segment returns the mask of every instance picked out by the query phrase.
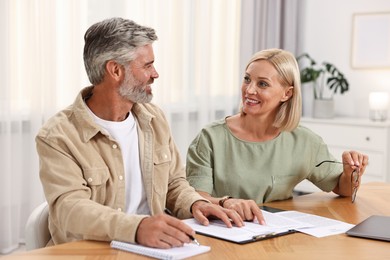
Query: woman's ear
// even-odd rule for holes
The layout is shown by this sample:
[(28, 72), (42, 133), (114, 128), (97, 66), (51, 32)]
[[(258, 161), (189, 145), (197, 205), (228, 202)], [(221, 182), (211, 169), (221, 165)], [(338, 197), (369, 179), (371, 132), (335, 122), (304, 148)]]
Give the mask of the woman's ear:
[(287, 88), (286, 89), (283, 96), (281, 100), (281, 102), (284, 102), (288, 100), (292, 97), (293, 93), (293, 86), (291, 86)]

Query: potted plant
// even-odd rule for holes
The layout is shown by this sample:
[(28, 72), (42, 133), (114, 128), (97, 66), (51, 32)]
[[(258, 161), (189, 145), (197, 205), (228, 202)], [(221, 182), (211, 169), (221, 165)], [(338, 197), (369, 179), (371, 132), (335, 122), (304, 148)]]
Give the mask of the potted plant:
[(341, 94), (349, 90), (349, 83), (342, 72), (339, 71), (333, 64), (326, 62), (319, 64), (306, 53), (304, 53), (297, 57), (297, 61), (302, 65), (300, 71), (302, 84), (308, 83), (312, 83), (314, 97), (313, 110), (313, 116), (319, 118), (330, 118), (334, 116), (334, 106), (333, 95), (339, 92)]

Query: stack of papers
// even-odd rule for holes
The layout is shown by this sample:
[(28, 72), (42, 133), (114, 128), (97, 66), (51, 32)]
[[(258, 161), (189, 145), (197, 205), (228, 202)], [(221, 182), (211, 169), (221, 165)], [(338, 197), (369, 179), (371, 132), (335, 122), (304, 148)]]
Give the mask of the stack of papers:
[(355, 225), (344, 222), (332, 219), (311, 214), (304, 213), (295, 211), (281, 211), (283, 212), (273, 213), (280, 216), (297, 221), (303, 224), (304, 223), (312, 226), (302, 227), (298, 227), (294, 230), (304, 233), (317, 237), (322, 237), (344, 233)]
[(237, 243), (247, 243), (288, 234), (298, 231), (304, 233), (314, 236), (319, 237), (343, 233), (355, 225), (315, 215), (303, 213), (295, 211), (283, 211), (275, 213), (271, 213), (267, 211), (261, 210), (266, 221), (266, 225), (260, 225), (257, 221), (251, 222), (245, 222), (245, 226), (228, 228), (221, 220), (211, 220), (209, 226), (204, 226), (196, 221), (194, 218), (188, 219), (183, 221), (194, 229), (197, 233), (218, 238)]

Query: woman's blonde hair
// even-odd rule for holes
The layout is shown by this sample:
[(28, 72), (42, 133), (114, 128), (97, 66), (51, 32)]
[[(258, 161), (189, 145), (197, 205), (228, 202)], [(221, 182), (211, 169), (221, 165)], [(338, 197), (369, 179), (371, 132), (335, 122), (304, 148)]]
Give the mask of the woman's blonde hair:
[[(273, 125), (283, 131), (292, 131), (297, 127), (300, 121), (302, 110), (301, 83), (299, 69), (296, 59), (290, 52), (280, 49), (267, 49), (255, 53), (249, 61), (245, 69), (246, 70), (252, 62), (262, 60), (266, 60), (272, 64), (278, 73), (280, 83), (285, 87), (293, 87), (292, 91), (293, 93), (289, 99), (281, 104)], [(242, 114), (242, 102), (239, 107)]]

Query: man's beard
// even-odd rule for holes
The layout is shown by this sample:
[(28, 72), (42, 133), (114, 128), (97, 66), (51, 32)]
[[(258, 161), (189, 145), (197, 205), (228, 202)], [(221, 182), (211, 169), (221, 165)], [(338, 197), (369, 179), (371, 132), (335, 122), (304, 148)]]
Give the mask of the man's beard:
[[(147, 93), (146, 88), (149, 84), (144, 85), (134, 77), (129, 67), (126, 67), (125, 72), (125, 77), (122, 83), (119, 87), (119, 94), (126, 99), (134, 103), (148, 103), (152, 100), (153, 96), (153, 94), (151, 93)], [(154, 82), (150, 82), (151, 85)]]

